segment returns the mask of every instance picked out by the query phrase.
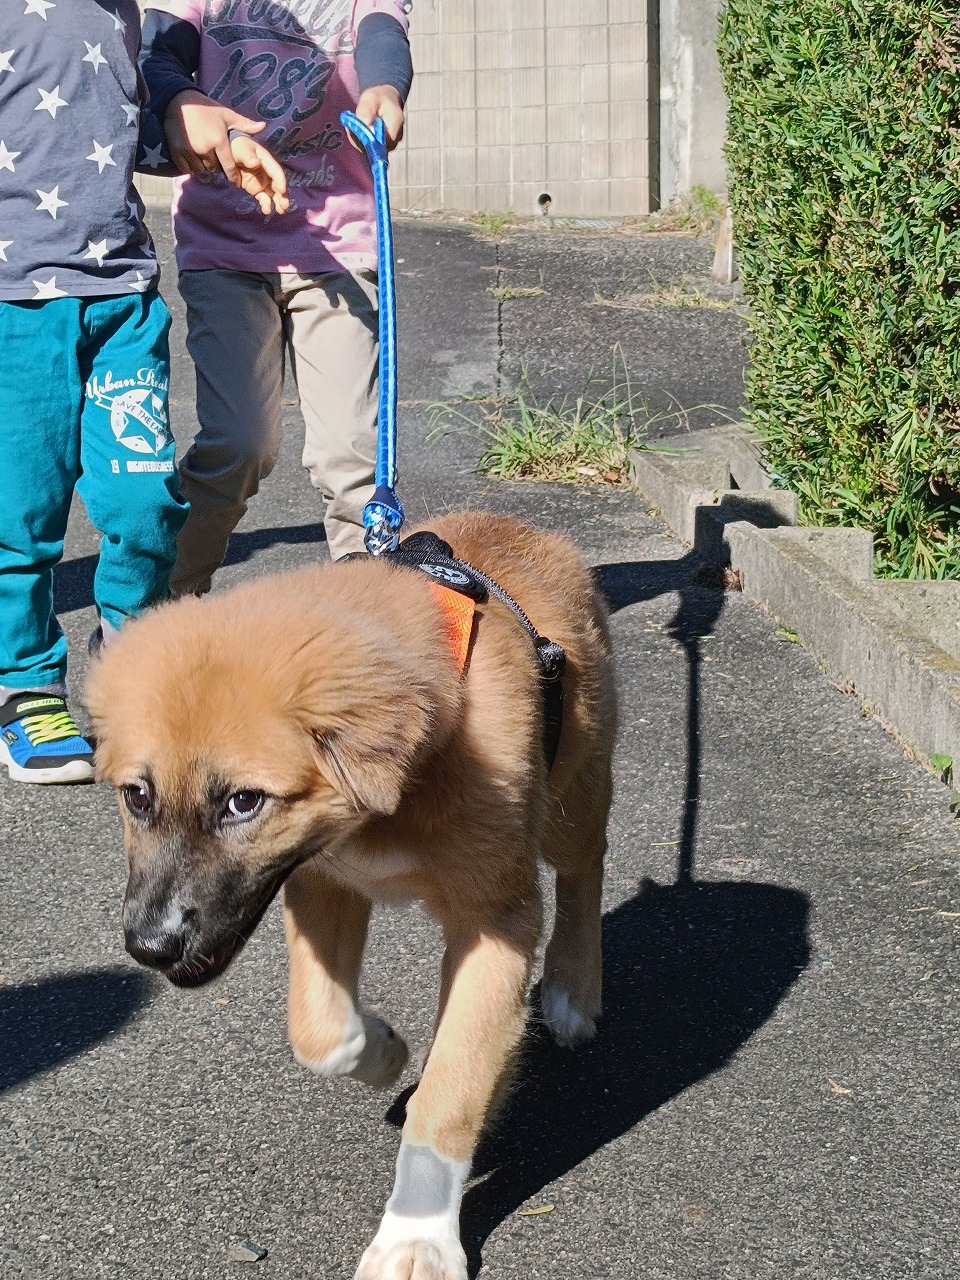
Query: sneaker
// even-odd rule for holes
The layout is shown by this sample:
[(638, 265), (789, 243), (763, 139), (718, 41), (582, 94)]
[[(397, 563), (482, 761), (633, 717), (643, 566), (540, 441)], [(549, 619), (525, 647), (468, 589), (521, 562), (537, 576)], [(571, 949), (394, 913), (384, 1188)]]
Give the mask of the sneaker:
[(66, 783), (90, 781), (93, 777), (93, 748), (81, 734), (68, 710), (65, 700), (60, 696), (27, 692), (19, 695), (0, 707), (0, 762), (6, 764), (10, 778), (17, 781), (37, 783)]

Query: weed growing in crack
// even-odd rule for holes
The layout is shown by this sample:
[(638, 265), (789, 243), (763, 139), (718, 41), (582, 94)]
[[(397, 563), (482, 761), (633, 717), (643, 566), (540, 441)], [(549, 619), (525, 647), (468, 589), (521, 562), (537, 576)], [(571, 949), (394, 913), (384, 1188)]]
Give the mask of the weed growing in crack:
[(481, 212), (474, 213), (469, 219), (477, 228), (478, 235), (488, 238), (499, 239), (503, 234), (505, 230), (516, 225), (517, 219), (513, 212), (499, 213)]
[(646, 438), (652, 425), (687, 416), (685, 410), (656, 413), (636, 395), (631, 385), (621, 351), (614, 352), (612, 382), (602, 391), (596, 373), (588, 374), (582, 395), (541, 398), (532, 386), (529, 370), (525, 368), (516, 387), (498, 398), (474, 401), (472, 413), (461, 407), (465, 401), (435, 403), (430, 408), (430, 439), (459, 431), (479, 434), (486, 445), (477, 465), (482, 473), (502, 479), (582, 483), (618, 484), (627, 482), (630, 449), (647, 448)]
[(499, 302), (545, 296), (546, 290), (541, 286), (520, 286), (505, 285), (501, 286), (489, 286), (485, 292)]
[(621, 310), (637, 310), (663, 308), (679, 308), (698, 307), (707, 309), (732, 311), (745, 318), (749, 314), (741, 298), (720, 296), (717, 292), (705, 291), (688, 282), (661, 284), (655, 282), (653, 288), (646, 292), (632, 294), (624, 298), (607, 298), (596, 291), (592, 305)]

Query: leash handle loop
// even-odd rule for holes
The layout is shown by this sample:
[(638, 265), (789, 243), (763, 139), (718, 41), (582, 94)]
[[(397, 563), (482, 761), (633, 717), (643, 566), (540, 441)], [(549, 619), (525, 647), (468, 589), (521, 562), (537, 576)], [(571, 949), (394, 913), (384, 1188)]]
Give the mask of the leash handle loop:
[(365, 542), (369, 553), (378, 555), (396, 548), (404, 518), (403, 508), (395, 491), (396, 481), (397, 400), (398, 396), (396, 308), (393, 237), (387, 180), (388, 157), (384, 121), (378, 117), (372, 129), (353, 112), (345, 111), (340, 114), (341, 124), (354, 135), (364, 148), (372, 170), (375, 204), (378, 253), (378, 333), (379, 337), (378, 432), (375, 478), (376, 492), (364, 509)]

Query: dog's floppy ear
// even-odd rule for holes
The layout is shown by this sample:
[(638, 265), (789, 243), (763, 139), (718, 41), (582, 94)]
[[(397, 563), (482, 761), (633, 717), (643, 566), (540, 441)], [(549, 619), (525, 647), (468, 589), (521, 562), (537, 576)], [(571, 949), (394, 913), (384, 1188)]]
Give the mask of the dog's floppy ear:
[[(422, 660), (417, 650), (385, 653), (379, 638), (362, 637), (361, 643), (324, 633), (322, 650), (303, 663), (301, 680), (292, 693), (289, 709), (311, 741), (314, 759), (323, 778), (345, 801), (344, 817), (363, 813), (389, 815), (396, 811), (414, 770), (433, 739), (440, 705), (430, 662)], [(450, 665), (442, 653), (439, 663)]]
[(312, 733), (319, 769), (329, 784), (343, 797), (354, 812), (388, 815), (394, 813), (399, 805), (409, 766), (409, 749), (404, 750), (405, 744), (390, 745), (388, 733), (377, 743), (363, 742), (354, 734), (337, 730), (322, 731), (314, 729)]

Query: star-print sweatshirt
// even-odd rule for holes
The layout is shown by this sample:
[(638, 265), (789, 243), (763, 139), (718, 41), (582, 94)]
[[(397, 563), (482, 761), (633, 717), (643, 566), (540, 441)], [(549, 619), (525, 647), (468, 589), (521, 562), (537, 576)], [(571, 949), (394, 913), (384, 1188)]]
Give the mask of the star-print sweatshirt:
[(164, 153), (160, 123), (144, 108), (146, 89), (136, 64), (141, 39), (138, 0), (0, 0), (0, 301), (109, 296), (156, 287), (159, 271), (154, 248), (143, 220), (144, 207), (131, 181), (136, 164), (147, 172), (173, 173)]
[(341, 110), (355, 107), (362, 88), (392, 83), (404, 100), (412, 78), (407, 32), (410, 0), (177, 0), (148, 0), (144, 23), (143, 69), (151, 93), (151, 109), (162, 118), (171, 99), (184, 88), (194, 88), (268, 127), (255, 136), (284, 164), (292, 206), (285, 215), (263, 215), (254, 199), (229, 184), (221, 172), (180, 177), (174, 197), (174, 227), (179, 270), (227, 269), (255, 272), (327, 272), (376, 268), (376, 233), (372, 181), (366, 155), (352, 146), (339, 120)]

